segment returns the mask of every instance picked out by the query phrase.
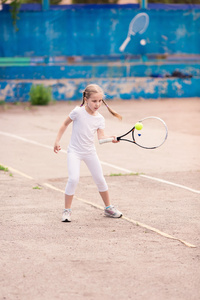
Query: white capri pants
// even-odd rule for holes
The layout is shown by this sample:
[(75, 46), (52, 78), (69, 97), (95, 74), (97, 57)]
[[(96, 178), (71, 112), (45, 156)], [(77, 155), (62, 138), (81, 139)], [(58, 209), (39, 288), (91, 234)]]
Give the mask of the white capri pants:
[(90, 171), (94, 181), (96, 183), (99, 192), (104, 192), (108, 190), (108, 187), (104, 177), (103, 174), (102, 168), (98, 157), (96, 153), (89, 154), (85, 155), (73, 152), (72, 152), (68, 150), (67, 160), (68, 168), (68, 181), (65, 190), (65, 194), (70, 195), (74, 195), (76, 187), (79, 181), (80, 173), (80, 164), (82, 160), (86, 163), (87, 166)]

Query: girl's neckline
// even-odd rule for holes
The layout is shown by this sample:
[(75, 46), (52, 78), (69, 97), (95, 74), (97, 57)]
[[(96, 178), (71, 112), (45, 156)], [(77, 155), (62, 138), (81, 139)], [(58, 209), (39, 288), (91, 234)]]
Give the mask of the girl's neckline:
[(96, 114), (91, 114), (87, 111), (85, 106), (84, 105), (84, 109), (87, 114), (93, 117), (99, 116), (97, 115), (100, 113), (96, 112), (94, 113)]

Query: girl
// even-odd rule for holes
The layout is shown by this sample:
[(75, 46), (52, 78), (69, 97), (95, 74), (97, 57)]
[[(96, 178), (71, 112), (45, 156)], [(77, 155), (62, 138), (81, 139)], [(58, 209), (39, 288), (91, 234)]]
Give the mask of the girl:
[[(105, 121), (103, 116), (98, 111), (102, 103), (102, 101), (111, 114), (120, 119), (123, 118), (111, 109), (103, 99), (104, 95), (103, 91), (97, 84), (89, 84), (83, 93), (83, 101), (80, 107), (73, 109), (59, 130), (54, 147), (54, 152), (58, 153), (61, 149), (59, 142), (63, 134), (72, 121), (73, 125), (71, 139), (68, 148), (67, 162), (68, 166), (68, 180), (65, 191), (65, 208), (62, 217), (62, 222), (71, 222), (71, 206), (76, 187), (79, 181), (80, 165), (81, 160), (84, 161), (89, 169), (96, 184), (105, 206), (104, 212), (106, 216), (117, 218), (121, 218), (122, 213), (115, 208), (110, 202), (107, 184), (103, 175), (102, 169), (98, 158), (94, 144), (94, 136), (97, 131), (98, 139), (107, 138), (104, 133)], [(117, 142), (113, 135), (113, 143)]]

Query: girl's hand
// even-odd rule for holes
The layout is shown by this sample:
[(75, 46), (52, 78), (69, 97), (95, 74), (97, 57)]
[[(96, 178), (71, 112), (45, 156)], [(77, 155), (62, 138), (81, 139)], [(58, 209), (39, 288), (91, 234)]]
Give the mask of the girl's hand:
[(121, 141), (118, 141), (116, 136), (112, 136), (113, 138), (112, 143), (117, 143)]
[(57, 153), (61, 150), (61, 146), (56, 142), (54, 146), (54, 152)]

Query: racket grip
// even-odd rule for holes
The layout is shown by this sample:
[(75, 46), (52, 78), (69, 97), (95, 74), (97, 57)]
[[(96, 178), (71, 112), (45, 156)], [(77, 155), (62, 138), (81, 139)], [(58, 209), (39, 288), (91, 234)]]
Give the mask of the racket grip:
[(99, 140), (99, 144), (101, 144), (111, 142), (115, 139), (113, 138), (109, 138), (105, 139), (101, 139)]
[(131, 38), (128, 36), (120, 47), (119, 49), (122, 53), (124, 51), (128, 43), (130, 42)]

